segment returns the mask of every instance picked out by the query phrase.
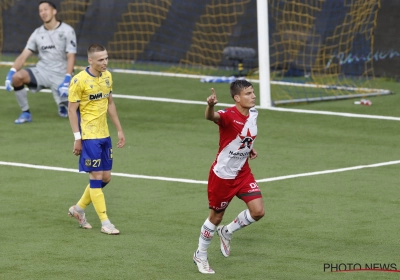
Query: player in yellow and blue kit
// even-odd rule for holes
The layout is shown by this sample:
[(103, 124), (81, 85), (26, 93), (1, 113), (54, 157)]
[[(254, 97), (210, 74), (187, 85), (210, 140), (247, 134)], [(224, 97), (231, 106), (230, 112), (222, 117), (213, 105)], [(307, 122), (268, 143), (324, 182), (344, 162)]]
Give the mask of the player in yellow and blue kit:
[(75, 217), (82, 228), (89, 229), (93, 227), (86, 220), (84, 209), (92, 202), (102, 224), (101, 232), (108, 234), (119, 234), (119, 230), (110, 222), (106, 213), (106, 206), (104, 196), (102, 189), (108, 184), (111, 179), (111, 172), (113, 160), (112, 153), (112, 145), (107, 122), (107, 112), (118, 132), (118, 140), (117, 147), (122, 148), (125, 143), (125, 138), (112, 97), (112, 78), (111, 73), (107, 71), (108, 57), (107, 50), (102, 45), (94, 44), (88, 48), (88, 61), (90, 66), (73, 77), (69, 87), (68, 101), (69, 99), (68, 114), (70, 123), (75, 139), (73, 152), (76, 156), (80, 155), (79, 166), (79, 171), (88, 172), (90, 181), (81, 198), (76, 205), (71, 206), (68, 213), (71, 217)]

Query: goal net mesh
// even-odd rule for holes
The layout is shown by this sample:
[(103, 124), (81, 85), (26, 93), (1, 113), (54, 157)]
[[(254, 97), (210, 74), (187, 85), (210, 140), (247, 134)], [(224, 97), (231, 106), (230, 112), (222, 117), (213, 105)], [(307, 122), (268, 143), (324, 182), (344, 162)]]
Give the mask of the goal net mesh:
[[(93, 42), (104, 44), (109, 52), (110, 68), (132, 71), (148, 71), (148, 75), (164, 73), (197, 77), (212, 77), (207, 81), (230, 81), (222, 77), (242, 76), (252, 80), (258, 81), (258, 53), (266, 50), (258, 50), (257, 25), (257, 0), (206, 0), (198, 1), (176, 0), (97, 1), (91, 0), (56, 0), (58, 18), (74, 27), (78, 38), (78, 65), (86, 65), (86, 49)], [(268, 6), (269, 42), (271, 97), (274, 104), (279, 104), (381, 94), (387, 91), (370, 88), (369, 81), (374, 77), (372, 53), (373, 53), (374, 30), (381, 0), (268, 0)], [(10, 60), (24, 48), (28, 37), (33, 30), (28, 30), (27, 25), (38, 27), (41, 23), (36, 12), (38, 4), (22, 1), (0, 0), (0, 9), (4, 17), (0, 20), (0, 48), (3, 60), (11, 54)], [(20, 28), (22, 17), (27, 23)], [(29, 8), (30, 12), (22, 13)]]

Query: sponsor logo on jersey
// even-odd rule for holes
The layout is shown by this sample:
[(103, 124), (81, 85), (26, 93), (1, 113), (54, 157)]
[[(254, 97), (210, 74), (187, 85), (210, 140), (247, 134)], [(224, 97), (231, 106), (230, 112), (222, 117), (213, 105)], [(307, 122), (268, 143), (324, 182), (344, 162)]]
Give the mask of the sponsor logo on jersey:
[(241, 159), (239, 158), (244, 158), (249, 156), (250, 152), (237, 152), (229, 151), (229, 155), (232, 157), (235, 157)]
[(233, 121), (236, 123), (242, 125), (243, 125), (245, 124), (236, 120)]
[(246, 147), (250, 149), (254, 140), (256, 137), (257, 136), (252, 136), (250, 132), (250, 128), (249, 130), (248, 128), (247, 135), (244, 136), (240, 135), (239, 136), (241, 140), (241, 145), (238, 149), (238, 150), (242, 149)]
[(96, 100), (104, 98), (108, 98), (109, 97), (109, 93), (105, 94), (104, 95), (101, 91), (100, 93), (92, 94), (89, 95), (89, 100)]
[(42, 46), (41, 48), (42, 50), (55, 49), (56, 48), (55, 45), (51, 45), (49, 46)]
[(239, 150), (244, 148), (246, 147), (250, 149), (253, 141), (254, 139), (250, 137), (244, 137), (243, 139), (241, 135), (240, 137), (242, 138), (241, 145), (238, 149), (239, 149)]
[(240, 145), (237, 151), (229, 151), (229, 156), (230, 158), (241, 159), (249, 157), (250, 153), (250, 151), (239, 151), (246, 148), (251, 150), (253, 142), (256, 137), (256, 135), (254, 136), (251, 135), (250, 130), (249, 128), (246, 135), (238, 135), (241, 140), (239, 143), (240, 143)]

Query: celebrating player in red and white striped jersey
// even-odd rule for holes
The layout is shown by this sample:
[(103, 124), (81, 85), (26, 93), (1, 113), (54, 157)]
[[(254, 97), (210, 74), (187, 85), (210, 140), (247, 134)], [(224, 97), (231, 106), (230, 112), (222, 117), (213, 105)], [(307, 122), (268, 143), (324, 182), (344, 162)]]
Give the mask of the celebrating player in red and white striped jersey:
[[(256, 98), (252, 84), (245, 80), (236, 80), (230, 84), (230, 93), (235, 102), (235, 106), (215, 112), (214, 107), (218, 102), (215, 91), (211, 89), (212, 93), (207, 99), (207, 106), (205, 112), (205, 118), (216, 123), (219, 127), (220, 138), (217, 156), (211, 167), (208, 180), (208, 195), (210, 214), (202, 226), (199, 241), (198, 248), (194, 254), (193, 259), (200, 272), (206, 274), (211, 274), (215, 273), (209, 266), (207, 255), (207, 251), (216, 230), (220, 238), (220, 250), (225, 257), (229, 257), (231, 237), (234, 232), (259, 220), (264, 216), (264, 207), (261, 192), (255, 180), (248, 163), (248, 159), (255, 159), (258, 155), (253, 147), (257, 132), (257, 111), (254, 107)], [(223, 218), (226, 209), (235, 195), (246, 203), (248, 208), (240, 213), (231, 223), (225, 226), (219, 226)]]

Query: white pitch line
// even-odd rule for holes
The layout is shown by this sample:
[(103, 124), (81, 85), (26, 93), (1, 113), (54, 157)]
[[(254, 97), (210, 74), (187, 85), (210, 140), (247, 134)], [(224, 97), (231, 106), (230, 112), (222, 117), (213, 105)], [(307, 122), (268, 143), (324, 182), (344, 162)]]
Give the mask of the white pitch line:
[(347, 171), (356, 170), (367, 168), (371, 168), (398, 164), (400, 163), (400, 160), (396, 161), (392, 161), (386, 162), (367, 165), (363, 165), (344, 168), (335, 169), (331, 170), (326, 170), (313, 172), (298, 174), (289, 175), (270, 178), (261, 179), (259, 180), (255, 180), (259, 183), (264, 182), (268, 182), (282, 180), (295, 178), (302, 177), (312, 176), (326, 174), (343, 172)]
[[(399, 164), (400, 160), (396, 161), (392, 161), (386, 162), (367, 165), (363, 165), (351, 167), (328, 170), (319, 171), (306, 173), (289, 175), (255, 180), (259, 183), (275, 181), (290, 179), (294, 178), (336, 173), (367, 168), (371, 168), (384, 166), (391, 165)], [(176, 182), (198, 184), (207, 184), (207, 181), (196, 180), (179, 178), (174, 178), (155, 176), (140, 175), (134, 174), (120, 173), (116, 173), (112, 172), (113, 177), (114, 176), (141, 179), (155, 180)], [(28, 164), (12, 162), (8, 162), (0, 161), (0, 165), (20, 167), (36, 169), (47, 170), (60, 171), (65, 172), (80, 173), (78, 170), (65, 168), (48, 166)]]
[[(118, 98), (129, 99), (140, 100), (151, 101), (162, 102), (179, 103), (190, 104), (203, 105), (205, 106), (207, 104), (206, 101), (200, 101), (186, 100), (178, 99), (162, 98), (156, 97), (136, 96), (128, 95), (114, 94), (113, 92), (112, 96)], [(218, 103), (217, 106), (230, 107), (234, 105), (232, 102), (232, 104), (224, 103)]]
[[(313, 114), (326, 115), (348, 117), (359, 118), (376, 119), (391, 120), (400, 121), (400, 117), (385, 116), (373, 115), (361, 114), (347, 113), (343, 113), (327, 111), (308, 110), (276, 107), (272, 107), (270, 108), (266, 108), (267, 110), (287, 112), (300, 113)], [(164, 102), (178, 103), (191, 104), (206, 105), (207, 102), (176, 99), (164, 98), (153, 97), (137, 96), (125, 95), (117, 94), (113, 94), (113, 97), (119, 98), (130, 99), (151, 101)], [(233, 106), (233, 104), (223, 103), (218, 103), (217, 106), (228, 107)], [(259, 106), (254, 106), (258, 109), (266, 109)]]
[[(173, 178), (154, 176), (139, 175), (133, 174), (120, 173), (116, 173), (112, 172), (113, 176), (133, 178), (141, 179), (145, 179), (165, 181), (180, 182), (184, 183), (203, 184), (207, 184), (207, 181), (194, 180), (188, 179), (177, 178)], [(0, 165), (19, 167), (30, 168), (34, 169), (47, 170), (67, 172), (77, 173), (81, 173), (83, 174), (85, 172), (80, 172), (76, 169), (72, 169), (59, 167), (46, 166), (40, 165), (28, 164), (12, 162), (8, 162), (0, 161)]]
[[(298, 113), (313, 114), (324, 115), (337, 116), (357, 118), (376, 119), (389, 120), (400, 121), (400, 117), (385, 116), (375, 115), (359, 114), (349, 113), (343, 113), (327, 111), (308, 110), (287, 108), (278, 107), (262, 108), (259, 106), (254, 106), (258, 109), (264, 109), (273, 111), (277, 111)], [(152, 101), (157, 102), (165, 102), (187, 104), (202, 105), (206, 105), (206, 101), (201, 101), (187, 100), (166, 98), (154, 97), (141, 96), (129, 95), (117, 94), (113, 93), (113, 97), (118, 98), (138, 100)], [(215, 106), (228, 107), (233, 106), (233, 104), (225, 103), (219, 103)], [(43, 89), (42, 92), (52, 92), (48, 89)], [(0, 89), (5, 89), (5, 86), (0, 86)]]
[(268, 110), (279, 111), (287, 112), (300, 113), (312, 114), (325, 115), (337, 116), (348, 117), (359, 118), (376, 119), (391, 120), (400, 121), (400, 117), (385, 116), (375, 115), (360, 114), (348, 113), (343, 113), (327, 111), (308, 110), (276, 107), (270, 107), (272, 108), (268, 108)]

